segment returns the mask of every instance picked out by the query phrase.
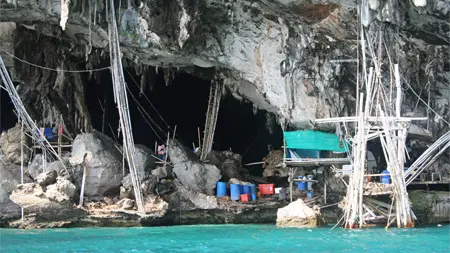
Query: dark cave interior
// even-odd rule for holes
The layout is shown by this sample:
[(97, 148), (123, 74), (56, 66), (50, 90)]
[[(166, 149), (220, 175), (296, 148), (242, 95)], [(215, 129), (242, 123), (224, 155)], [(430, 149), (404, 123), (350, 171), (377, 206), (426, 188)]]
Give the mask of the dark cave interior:
[[(176, 73), (170, 85), (166, 87), (163, 70), (159, 71), (153, 79), (151, 92), (148, 84), (144, 94), (140, 94), (140, 77), (136, 75), (134, 69), (125, 69), (124, 73), (126, 82), (129, 88), (129, 104), (135, 143), (144, 145), (153, 149), (156, 141), (161, 144), (166, 142), (168, 131), (172, 133), (176, 125), (176, 136), (187, 148), (192, 148), (193, 144), (198, 147), (198, 128), (200, 128), (200, 134), (203, 135), (210, 85), (210, 81), (185, 73)], [(282, 129), (277, 123), (273, 123), (272, 132), (267, 128), (265, 111), (258, 110), (254, 113), (253, 104), (238, 100), (228, 93), (222, 97), (214, 138), (213, 150), (229, 150), (242, 155), (242, 163), (258, 162), (268, 154), (268, 144), (277, 150), (282, 144)], [(107, 121), (112, 127), (106, 126), (105, 133), (112, 137), (112, 128), (116, 136), (119, 120), (117, 110), (112, 95), (111, 78), (109, 72), (103, 72), (100, 81), (91, 81), (85, 87), (87, 102), (94, 129), (101, 131), (102, 127), (102, 118), (103, 112), (99, 102), (104, 103), (106, 94)], [(262, 169), (256, 166), (249, 172), (256, 175), (262, 175)]]

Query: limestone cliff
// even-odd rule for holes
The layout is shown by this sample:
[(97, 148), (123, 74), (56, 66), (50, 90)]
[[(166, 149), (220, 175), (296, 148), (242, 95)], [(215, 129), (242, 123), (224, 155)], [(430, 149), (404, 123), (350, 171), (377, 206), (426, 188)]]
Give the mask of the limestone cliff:
[[(127, 65), (135, 67), (145, 80), (155, 68), (164, 68), (167, 81), (179, 70), (210, 78), (212, 73), (219, 76), (236, 97), (242, 97), (251, 101), (259, 108), (276, 113), (282, 123), (288, 123), (298, 127), (311, 127), (311, 120), (322, 117), (351, 115), (354, 107), (356, 83), (356, 53), (358, 34), (357, 1), (339, 0), (322, 1), (318, 0), (233, 1), (211, 0), (152, 0), (130, 1), (114, 1), (120, 21), (119, 28), (121, 47)], [(428, 0), (425, 6), (415, 6), (414, 1), (373, 0), (361, 2), (363, 17), (362, 24), (382, 27), (384, 43), (391, 45), (404, 77), (407, 96), (405, 113), (413, 112), (418, 116), (427, 114), (423, 103), (417, 103), (417, 98), (408, 88), (408, 84), (427, 101), (429, 95), (431, 106), (448, 120), (450, 99), (448, 63), (449, 26), (448, 17), (450, 8), (447, 2), (442, 0)], [(67, 22), (63, 31), (60, 26), (61, 16), (61, 1), (9, 0), (0, 2), (0, 22), (15, 22), (15, 26), (2, 24), (1, 34), (13, 34), (0, 42), (0, 47), (25, 59), (50, 68), (71, 69), (84, 65), (75, 63), (83, 60), (86, 68), (100, 67), (101, 59), (107, 59), (108, 38), (105, 11), (105, 1), (70, 0)], [(68, 121), (74, 130), (90, 130), (89, 114), (83, 100), (83, 91), (80, 76), (67, 74), (65, 79), (59, 74), (43, 74), (7, 57), (9, 67), (16, 70), (15, 77), (23, 82), (24, 89), (39, 90), (42, 97), (32, 97), (30, 103), (40, 108), (38, 118), (49, 118), (57, 111), (75, 118)], [(428, 129), (436, 133), (447, 125), (441, 120), (431, 115)], [(33, 38), (28, 30), (37, 30)], [(60, 99), (71, 102), (66, 105)], [(23, 91), (25, 97), (30, 93)]]

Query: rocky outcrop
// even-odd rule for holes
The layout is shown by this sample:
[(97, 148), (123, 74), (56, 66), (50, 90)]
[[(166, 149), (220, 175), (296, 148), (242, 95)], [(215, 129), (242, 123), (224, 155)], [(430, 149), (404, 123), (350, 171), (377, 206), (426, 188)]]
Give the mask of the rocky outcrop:
[(288, 175), (288, 168), (283, 166), (282, 167), (283, 156), (283, 152), (280, 150), (276, 150), (274, 151), (270, 151), (268, 155), (264, 158), (263, 159), (264, 164), (262, 166), (264, 170), (263, 172), (263, 176), (266, 177), (287, 177)]
[[(143, 180), (149, 177), (151, 171), (155, 166), (155, 160), (153, 156), (151, 155), (154, 155), (152, 151), (150, 149), (143, 145), (136, 145), (135, 148), (134, 162), (135, 164), (138, 176), (140, 182), (143, 182)], [(122, 181), (122, 185), (127, 189), (132, 189), (132, 185), (131, 176), (129, 173)]]
[(83, 167), (86, 166), (89, 172), (86, 180), (85, 191), (85, 195), (86, 197), (102, 199), (105, 192), (116, 188), (118, 189), (121, 184), (123, 178), (122, 169), (122, 154), (119, 152), (120, 148), (112, 139), (96, 131), (92, 133), (80, 134), (74, 139), (72, 150), (72, 155), (69, 161), (74, 168), (73, 174), (74, 176), (75, 185), (80, 186), (82, 181)]
[(50, 221), (59, 220), (68, 220), (86, 215), (86, 212), (80, 209), (75, 208), (73, 203), (69, 200), (67, 198), (66, 194), (61, 192), (55, 192), (51, 189), (48, 197), (44, 191), (44, 190), (39, 184), (31, 183), (18, 185), (11, 195), (10, 198), (13, 202), (23, 208), (26, 214), (32, 214), (42, 219)]
[(74, 184), (62, 177), (58, 177), (56, 183), (48, 186), (46, 190), (45, 194), (49, 200), (60, 202), (65, 201), (67, 201), (73, 198), (75, 194), (76, 188)]
[(169, 144), (168, 153), (170, 160), (173, 165), (173, 171), (182, 184), (192, 190), (211, 195), (213, 195), (216, 184), (221, 177), (220, 170), (215, 165), (201, 162), (193, 152), (184, 147), (176, 140), (171, 140)]
[(227, 181), (231, 179), (231, 178), (235, 178), (240, 180), (244, 180), (244, 174), (245, 172), (242, 166), (241, 162), (242, 158), (240, 154), (237, 154), (230, 151), (211, 151), (208, 155), (206, 159), (211, 163), (217, 166), (221, 172), (222, 176), (222, 180)]
[[(19, 125), (16, 126), (0, 134), (0, 149), (3, 154), (3, 160), (8, 163), (21, 164), (21, 129)], [(24, 163), (27, 163), (29, 159), (30, 153), (29, 149), (25, 148), (23, 150), (23, 157)], [(25, 142), (27, 138), (24, 137)], [(27, 145), (26, 141), (24, 144)]]
[(320, 224), (320, 212), (316, 211), (309, 207), (300, 199), (299, 199), (282, 208), (278, 209), (277, 216), (276, 225), (282, 227), (295, 227), (299, 228), (316, 227)]
[(412, 208), (419, 221), (419, 224), (424, 224), (443, 223), (450, 222), (450, 196), (448, 192), (432, 191), (425, 191), (417, 190), (409, 192), (409, 196), (412, 206)]
[(20, 182), (20, 166), (9, 163), (4, 162), (0, 154), (0, 220), (7, 219), (20, 216), (20, 207), (9, 199), (9, 197), (12, 192)]
[(45, 187), (51, 184), (57, 183), (56, 182), (57, 175), (56, 171), (52, 170), (51, 171), (45, 172), (38, 175), (36, 179), (37, 183), (43, 187)]

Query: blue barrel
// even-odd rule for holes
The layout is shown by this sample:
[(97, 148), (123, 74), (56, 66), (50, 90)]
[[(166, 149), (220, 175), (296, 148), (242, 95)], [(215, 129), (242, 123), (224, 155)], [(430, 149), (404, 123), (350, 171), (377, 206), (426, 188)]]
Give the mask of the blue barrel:
[(250, 194), (251, 193), (251, 189), (249, 185), (244, 185), (243, 188), (243, 194)]
[(241, 192), (240, 189), (240, 185), (236, 184), (230, 184), (230, 199), (233, 200), (240, 200), (240, 196)]
[(217, 182), (216, 187), (216, 193), (217, 197), (220, 197), (227, 196), (227, 183), (225, 182)]
[(390, 184), (390, 174), (388, 170), (383, 170), (382, 173), (383, 175), (381, 177), (381, 182), (384, 184)]
[(256, 201), (257, 199), (257, 194), (256, 193), (252, 193), (251, 195), (251, 199), (252, 201)]
[(307, 194), (307, 198), (313, 198), (313, 191), (308, 191)]
[(250, 187), (250, 192), (251, 194), (255, 194), (255, 197), (257, 193), (257, 189), (255, 184), (251, 184), (249, 185)]
[[(306, 182), (297, 182), (298, 190), (301, 191), (306, 190), (307, 184)], [(298, 179), (303, 179), (303, 176), (299, 176)]]
[(241, 194), (243, 194), (244, 190), (244, 185), (240, 185), (239, 183), (239, 189)]

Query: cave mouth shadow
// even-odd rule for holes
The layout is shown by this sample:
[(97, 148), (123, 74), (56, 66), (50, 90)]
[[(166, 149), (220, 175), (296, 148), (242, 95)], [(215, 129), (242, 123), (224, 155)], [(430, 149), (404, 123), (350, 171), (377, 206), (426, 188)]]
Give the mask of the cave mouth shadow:
[[(164, 71), (160, 69), (152, 78), (147, 78), (146, 88), (143, 95), (140, 88), (141, 76), (137, 75), (134, 69), (124, 69), (125, 80), (129, 89), (128, 101), (135, 143), (144, 145), (153, 150), (156, 142), (161, 144), (166, 142), (168, 131), (172, 136), (175, 125), (177, 139), (188, 148), (193, 148), (193, 145), (198, 146), (198, 130), (203, 135), (211, 81), (203, 79), (187, 73), (180, 72), (175, 74), (170, 85), (166, 86)], [(281, 126), (276, 122), (274, 115), (265, 111), (255, 109), (252, 103), (237, 99), (227, 91), (222, 97), (214, 136), (213, 149), (218, 151), (229, 150), (242, 155), (242, 164), (261, 161), (268, 153), (269, 147), (276, 149), (281, 148), (283, 139)], [(107, 123), (104, 130), (107, 135), (116, 138), (119, 124), (119, 118), (116, 106), (114, 103), (111, 77), (109, 72), (105, 72), (95, 80), (87, 81), (85, 87), (86, 99), (94, 130), (102, 131), (103, 110), (100, 104), (107, 109)], [(256, 176), (261, 176), (263, 169), (259, 166), (251, 166), (249, 172)]]

